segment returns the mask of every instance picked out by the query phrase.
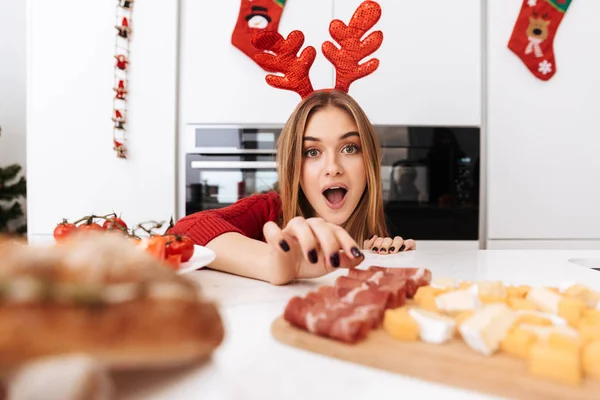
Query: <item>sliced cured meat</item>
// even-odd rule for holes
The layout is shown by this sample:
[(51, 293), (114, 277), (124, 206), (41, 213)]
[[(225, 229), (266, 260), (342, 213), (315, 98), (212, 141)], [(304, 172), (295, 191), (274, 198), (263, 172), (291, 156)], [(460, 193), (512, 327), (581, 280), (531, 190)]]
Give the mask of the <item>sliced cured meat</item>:
[(378, 273), (390, 274), (407, 280), (406, 297), (409, 298), (413, 298), (418, 288), (422, 286), (426, 286), (430, 284), (432, 278), (432, 274), (430, 270), (423, 268), (392, 268), (376, 266), (371, 266), (367, 271), (371, 272), (373, 277)]
[(379, 312), (376, 306), (361, 306), (339, 303), (340, 306), (332, 308), (321, 302), (316, 302), (299, 297), (294, 297), (289, 301), (284, 313), (284, 319), (293, 325), (314, 334), (346, 342), (351, 343), (364, 339), (368, 333), (375, 325), (379, 320)]
[(390, 284), (380, 285), (367, 281), (365, 282), (350, 278), (346, 276), (341, 276), (336, 279), (337, 294), (343, 302), (359, 304), (371, 304), (380, 306), (384, 310), (388, 308), (395, 308), (404, 304), (406, 296), (405, 291), (404, 281), (398, 281), (394, 282), (390, 281)]

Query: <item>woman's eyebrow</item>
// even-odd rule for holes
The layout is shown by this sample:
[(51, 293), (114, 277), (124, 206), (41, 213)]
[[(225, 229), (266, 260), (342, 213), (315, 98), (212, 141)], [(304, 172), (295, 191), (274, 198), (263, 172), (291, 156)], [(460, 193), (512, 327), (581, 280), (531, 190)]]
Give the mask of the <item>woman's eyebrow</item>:
[[(345, 138), (356, 136), (354, 137), (359, 137), (359, 133), (355, 131), (351, 131), (344, 134), (339, 138), (340, 140), (347, 139)], [(320, 139), (315, 137), (309, 136), (304, 136), (303, 139), (303, 141), (312, 141), (319, 142), (322, 140)]]

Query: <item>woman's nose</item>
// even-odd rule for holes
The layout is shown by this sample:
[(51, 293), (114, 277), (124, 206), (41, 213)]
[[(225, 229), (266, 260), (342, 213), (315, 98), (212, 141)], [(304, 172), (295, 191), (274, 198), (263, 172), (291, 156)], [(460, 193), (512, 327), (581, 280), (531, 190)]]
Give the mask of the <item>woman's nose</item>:
[(331, 176), (341, 175), (343, 173), (343, 169), (336, 157), (331, 158), (333, 159), (328, 160), (328, 163), (326, 167), (326, 175)]

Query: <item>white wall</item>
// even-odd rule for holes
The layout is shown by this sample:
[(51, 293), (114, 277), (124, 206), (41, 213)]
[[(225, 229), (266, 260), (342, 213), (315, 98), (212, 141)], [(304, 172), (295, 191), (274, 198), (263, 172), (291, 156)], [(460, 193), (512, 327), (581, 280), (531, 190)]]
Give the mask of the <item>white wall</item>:
[(29, 193), (29, 236), (50, 235), (62, 217), (73, 219), (91, 213), (121, 213), (126, 222), (133, 224), (152, 219), (168, 220), (175, 211), (175, 174), (177, 2), (156, 0), (136, 1), (133, 10), (129, 97), (128, 130), (130, 159), (117, 159), (112, 147), (112, 107), (116, 1), (79, 2), (76, 6), (70, 1), (28, 0), (28, 16), (27, 65), (28, 71), (27, 146)]
[[(2, 131), (0, 138), (0, 167), (16, 163), (21, 165), (23, 169), (23, 175), (26, 171), (26, 155), (25, 151), (26, 135), (26, 100), (25, 95), (26, 91), (25, 72), (25, 1), (0, 0), (0, 124)], [(25, 208), (26, 200), (20, 201)], [(25, 221), (23, 217), (23, 221), (14, 221), (19, 224)]]
[(488, 39), (487, 43), (488, 77), (487, 99), (488, 171), (488, 239), (499, 242), (490, 247), (513, 248), (517, 247), (560, 248), (564, 247), (600, 248), (600, 192), (597, 187), (600, 180), (600, 128), (598, 117), (600, 113), (600, 76), (594, 70), (600, 63), (600, 54), (597, 50), (600, 37), (600, 26), (596, 20), (600, 12), (600, 3), (596, 0), (579, 0), (572, 3), (559, 28), (554, 44), (557, 72), (551, 80), (544, 82), (533, 76), (516, 55), (506, 47), (523, 0), (488, 1)]

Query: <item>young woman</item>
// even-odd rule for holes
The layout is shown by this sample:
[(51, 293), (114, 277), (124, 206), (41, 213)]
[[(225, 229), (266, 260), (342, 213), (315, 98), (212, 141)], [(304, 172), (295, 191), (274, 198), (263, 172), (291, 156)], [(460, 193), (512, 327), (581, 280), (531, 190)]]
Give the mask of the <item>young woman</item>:
[(379, 144), (371, 124), (360, 106), (345, 91), (315, 91), (299, 104), (284, 126), (277, 145), (277, 165), (279, 180), (279, 191), (249, 196), (226, 208), (199, 212), (185, 217), (176, 223), (171, 232), (189, 236), (194, 242), (215, 251), (217, 256), (210, 268), (270, 282), (279, 285), (296, 279), (322, 276), (338, 268), (353, 268), (365, 259), (357, 243), (363, 243), (363, 248), (385, 254), (415, 249), (415, 240), (405, 240), (388, 231), (383, 210)]

